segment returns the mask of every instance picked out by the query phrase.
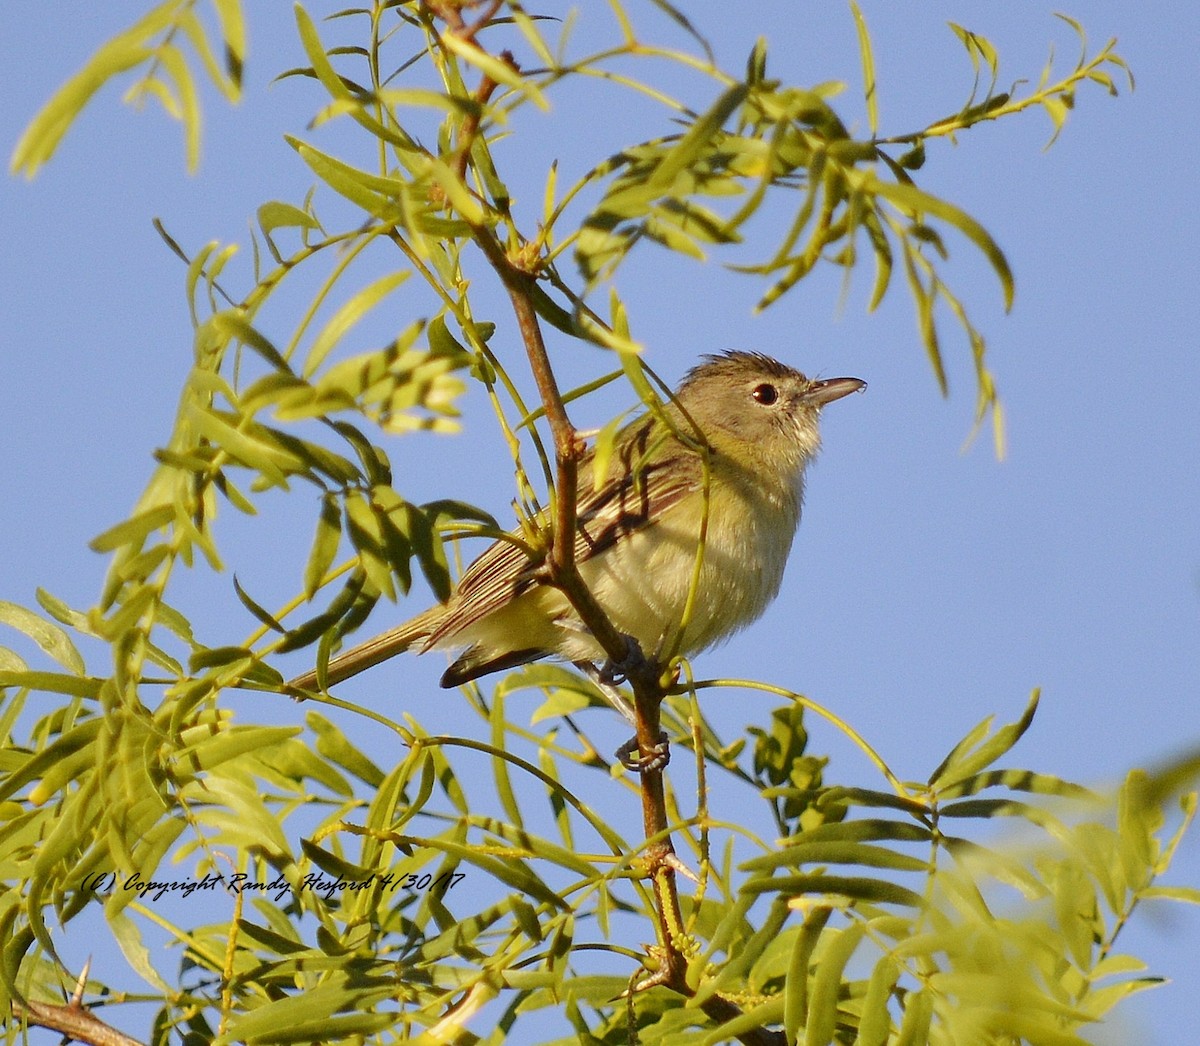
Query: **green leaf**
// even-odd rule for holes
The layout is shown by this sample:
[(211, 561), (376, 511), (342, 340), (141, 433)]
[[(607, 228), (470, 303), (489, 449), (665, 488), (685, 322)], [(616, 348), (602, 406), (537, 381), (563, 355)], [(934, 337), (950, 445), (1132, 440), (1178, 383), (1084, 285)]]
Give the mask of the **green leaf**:
[(449, 165), (440, 160), (430, 160), (427, 169), (429, 176), (444, 192), (446, 200), (461, 217), (472, 226), (479, 226), (488, 221), (490, 215)]
[(267, 807), (255, 784), (243, 779), (236, 766), (227, 766), (217, 772), (208, 772), (203, 779), (186, 784), (180, 793), (188, 803), (196, 822), (213, 831), (205, 834), (213, 844), (263, 852), (278, 860), (288, 857), (290, 849), (279, 820)]
[[(166, 43), (157, 49), (155, 57), (175, 85), (179, 102), (178, 119), (183, 122), (188, 171), (194, 173), (199, 166), (201, 138), (201, 118), (198, 94), (190, 69), (182, 52), (178, 47)], [(144, 81), (149, 85), (157, 84), (155, 79)]]
[(1129, 772), (1118, 794), (1117, 822), (1120, 842), (1119, 854), (1129, 888), (1138, 891), (1150, 884), (1158, 849), (1155, 833), (1162, 827), (1163, 815), (1161, 808), (1144, 800), (1150, 785), (1149, 775), (1144, 770), (1136, 769)]
[(815, 895), (863, 901), (896, 904), (922, 909), (926, 903), (920, 895), (906, 888), (888, 881), (863, 877), (816, 874), (798, 874), (788, 876), (751, 878), (742, 888), (746, 894), (777, 893), (785, 897), (802, 897)]
[(1130, 973), (1143, 973), (1147, 968), (1146, 963), (1132, 956), (1117, 953), (1112, 954), (1101, 960), (1091, 969), (1089, 980), (1093, 982), (1112, 976)]
[[(984, 37), (953, 22), (949, 22), (948, 26), (954, 33), (967, 51), (977, 78), (977, 83), (980, 70), (980, 58), (987, 64), (993, 84), (998, 76), (999, 58), (994, 46)], [(972, 102), (976, 94), (972, 91)]]
[(1142, 890), (1140, 894), (1141, 899), (1160, 899), (1177, 901), (1190, 904), (1200, 904), (1200, 888), (1184, 886), (1151, 886)]
[(320, 366), (326, 357), (347, 332), (384, 298), (408, 279), (411, 274), (409, 270), (400, 270), (382, 276), (355, 294), (339, 308), (318, 335), (310, 349), (302, 371), (306, 377), (311, 376)]
[(21, 687), (51, 693), (59, 693), (75, 697), (98, 698), (104, 680), (98, 678), (37, 671), (7, 671), (0, 671), (0, 688), (11, 687)]
[(360, 779), (372, 788), (379, 789), (385, 778), (383, 771), (369, 758), (353, 745), (337, 726), (316, 712), (310, 712), (306, 717), (306, 724), (317, 735), (316, 748), (320, 754)]
[(1052, 892), (1058, 926), (1077, 966), (1083, 971), (1092, 966), (1094, 943), (1103, 932), (1097, 914), (1097, 900), (1094, 886), (1078, 863), (1068, 860), (1057, 862), (1048, 884)]
[(1145, 977), (1091, 989), (1081, 1002), (1081, 1007), (1096, 1018), (1103, 1017), (1114, 1008), (1117, 1004), (1135, 993), (1161, 986), (1168, 982), (1163, 977)]
[(754, 871), (766, 871), (774, 868), (796, 866), (804, 864), (846, 864), (870, 867), (890, 868), (895, 871), (924, 872), (929, 871), (928, 860), (897, 852), (883, 847), (847, 841), (827, 841), (809, 842), (803, 833), (783, 849), (746, 862), (742, 867)]
[(73, 727), (42, 751), (28, 758), (15, 769), (8, 770), (0, 782), (0, 801), (8, 799), (31, 781), (42, 779), (71, 757), (84, 750), (90, 760), (91, 752), (86, 750), (93, 746), (103, 727), (103, 720), (98, 717), (92, 717)]
[(283, 372), (289, 372), (288, 362), (269, 340), (256, 330), (240, 309), (228, 309), (213, 315), (207, 322), (217, 333), (235, 340), (251, 349), (264, 359), (271, 367)]
[[(724, 1021), (702, 1037), (690, 1038), (672, 1038), (665, 1041), (683, 1043), (696, 1042), (702, 1046), (719, 1046), (759, 1033), (764, 1029), (780, 1022), (783, 1015), (783, 1000), (775, 995), (756, 1005), (748, 1005), (732, 1018)], [(688, 1011), (684, 1011), (681, 1017), (686, 1017)]]
[(173, 0), (168, 0), (153, 9), (131, 27), (115, 36), (94, 53), (81, 70), (67, 81), (37, 114), (23, 133), (14, 150), (10, 165), (12, 173), (22, 173), (31, 178), (52, 156), (68, 130), (94, 95), (113, 78), (150, 59), (155, 52), (145, 45), (149, 39), (172, 24), (180, 6)]
[(440, 35), (440, 42), (445, 48), (476, 67), (497, 84), (506, 86), (523, 95), (545, 113), (551, 109), (541, 91), (532, 80), (526, 78), (511, 64), (489, 54), (473, 42), (452, 32), (447, 32)]
[(740, 941), (737, 947), (731, 949), (728, 957), (716, 977), (704, 979), (699, 986), (695, 998), (697, 1004), (718, 993), (744, 981), (746, 974), (778, 936), (791, 912), (785, 896), (772, 897), (771, 907), (757, 930), (747, 939)]
[(275, 437), (269, 429), (231, 414), (194, 406), (189, 415), (197, 434), (217, 445), (242, 465), (255, 470), (272, 485), (287, 488), (286, 475), (303, 471), (304, 463)]
[(337, 978), (330, 981), (235, 1014), (230, 1021), (223, 1037), (227, 1042), (242, 1042), (255, 1046), (273, 1044), (362, 1041), (384, 1031), (396, 1023), (398, 1017), (387, 1009), (374, 1010), (375, 1006), (387, 1000), (389, 992), (386, 986), (357, 987)]
[(258, 726), (231, 726), (214, 733), (209, 725), (191, 727), (183, 732), (180, 753), (194, 760), (196, 766), (206, 771), (211, 771), (222, 764), (248, 754), (275, 747), (296, 736), (301, 732), (299, 727), (287, 726), (276, 727)]
[(1009, 751), (1029, 727), (1036, 712), (1041, 692), (1035, 689), (1019, 721), (1001, 727), (986, 741), (982, 740), (990, 724), (990, 719), (973, 729), (966, 739), (955, 747), (930, 778), (928, 787), (937, 794), (941, 789), (955, 786), (979, 773)]
[(194, 7), (189, 7), (182, 13), (180, 24), (200, 59), (210, 80), (231, 103), (240, 100), (242, 60), (233, 56), (226, 40), (222, 39), (225, 44), (225, 63), (218, 62), (206, 32), (205, 25), (197, 15)]
[(854, 19), (858, 38), (863, 75), (863, 87), (868, 119), (868, 127), (872, 138), (877, 137), (879, 120), (876, 76), (871, 41), (866, 21), (857, 2), (851, 0), (851, 9)]
[[(113, 937), (132, 968), (157, 990), (167, 996), (172, 991), (155, 968), (148, 948), (143, 942), (139, 925), (127, 916), (111, 898), (105, 906), (107, 921)], [(136, 894), (124, 894), (124, 900), (136, 899)], [(113, 898), (122, 896), (119, 892), (112, 894)]]
[(552, 690), (546, 700), (530, 714), (530, 724), (536, 724), (551, 719), (572, 715), (586, 708), (597, 706), (601, 700), (592, 688), (581, 683), (576, 689), (558, 688)]
[(502, 859), (480, 852), (476, 848), (463, 845), (443, 837), (429, 838), (399, 836), (394, 840), (397, 844), (407, 842), (414, 846), (431, 847), (457, 859), (461, 863), (473, 865), (498, 881), (554, 909), (565, 911), (569, 910), (569, 904), (561, 897), (534, 872), (526, 860), (513, 854), (507, 855)]
[(35, 591), (35, 597), (39, 605), (58, 622), (78, 631), (90, 634), (87, 615), (70, 607), (66, 602), (44, 589), (39, 587)]
[(974, 794), (991, 787), (1002, 787), (1016, 791), (1023, 791), (1041, 795), (1052, 795), (1083, 801), (1097, 802), (1098, 798), (1095, 793), (1084, 787), (1051, 775), (1013, 768), (1009, 769), (984, 771), (970, 776), (938, 790), (939, 802), (960, 796)]
[(301, 845), (304, 855), (310, 860), (323, 872), (350, 881), (361, 882), (371, 878), (372, 871), (360, 864), (351, 861), (340, 855), (320, 846), (308, 839), (301, 839)]
[(345, 499), (347, 533), (353, 546), (358, 554), (360, 564), (373, 585), (390, 599), (395, 599), (395, 587), (391, 563), (387, 553), (382, 526), (379, 518), (366, 498), (359, 491), (351, 491)]
[(244, 62), (247, 51), (245, 24), (240, 0), (213, 0), (220, 25), (225, 49), (227, 75), (232, 84), (240, 87)]
[(287, 780), (290, 786), (299, 792), (303, 781), (313, 781), (322, 785), (335, 795), (349, 799), (354, 793), (353, 787), (343, 774), (337, 771), (331, 761), (320, 754), (306, 741), (296, 740), (286, 740), (269, 749), (260, 750), (256, 756), (257, 762)]
[(260, 228), (267, 235), (280, 227), (296, 227), (306, 230), (319, 230), (320, 226), (316, 219), (309, 213), (289, 203), (278, 201), (270, 201), (259, 206), (256, 213)]
[(312, 65), (312, 71), (323, 87), (335, 98), (352, 99), (353, 95), (331, 64), (314, 22), (302, 4), (296, 3), (294, 9), (299, 37), (306, 54)]
[(785, 1032), (789, 1042), (795, 1042), (799, 1030), (809, 1020), (809, 970), (812, 956), (821, 935), (834, 911), (831, 906), (817, 905), (808, 912), (795, 938), (789, 962), (784, 988), (784, 1020)]
[(1011, 309), (1015, 286), (1013, 274), (1004, 254), (989, 233), (976, 220), (956, 206), (922, 191), (911, 184), (902, 184), (883, 181), (870, 172), (864, 175), (861, 187), (866, 191), (877, 194), (902, 209), (916, 215), (929, 214), (957, 228), (984, 254), (995, 272), (1001, 284), (1006, 309)]
[(902, 970), (897, 961), (889, 955), (884, 955), (873, 970), (862, 999), (858, 1031), (854, 1046), (885, 1046), (891, 1033), (892, 1021), (888, 1005)]
[(903, 1005), (903, 1015), (899, 1032), (894, 1046), (925, 1046), (929, 1041), (929, 1032), (933, 1017), (934, 1001), (932, 993), (928, 990), (909, 991), (904, 994)]
[(383, 177), (360, 170), (330, 156), (291, 136), (285, 136), (285, 140), (292, 145), (318, 177), (337, 192), (368, 213), (386, 222), (400, 222), (404, 215), (397, 202), (408, 191), (407, 183), (399, 179)]
[(198, 673), (208, 669), (227, 666), (252, 657), (252, 651), (245, 647), (237, 646), (225, 646), (223, 647), (200, 648), (193, 651), (189, 657), (189, 668), (192, 673)]
[(250, 596), (239, 582), (235, 574), (233, 580), (235, 592), (239, 600), (259, 622), (276, 632), (282, 634), (286, 632), (285, 627), (268, 611)]
[(726, 89), (709, 110), (693, 123), (679, 141), (655, 167), (647, 187), (654, 197), (670, 191), (677, 177), (692, 166), (721, 130), (726, 121), (745, 101), (749, 93), (749, 86), (744, 83), (737, 83)]
[(320, 512), (312, 546), (304, 571), (304, 593), (310, 600), (319, 589), (327, 572), (336, 556), (341, 543), (341, 511), (335, 495), (328, 493), (322, 497)]
[(126, 546), (138, 547), (150, 533), (171, 523), (176, 518), (174, 505), (162, 504), (147, 509), (103, 532), (89, 543), (89, 548), (96, 552), (110, 552)]
[(77, 676), (84, 676), (86, 669), (84, 661), (66, 631), (54, 623), (16, 604), (0, 600), (0, 624), (5, 624), (27, 635), (50, 657)]
[(833, 1041), (837, 1023), (839, 997), (843, 987), (843, 971), (865, 934), (865, 925), (856, 921), (844, 929), (826, 937), (827, 943), (820, 956), (812, 983), (804, 1043), (808, 1046), (826, 1046)]

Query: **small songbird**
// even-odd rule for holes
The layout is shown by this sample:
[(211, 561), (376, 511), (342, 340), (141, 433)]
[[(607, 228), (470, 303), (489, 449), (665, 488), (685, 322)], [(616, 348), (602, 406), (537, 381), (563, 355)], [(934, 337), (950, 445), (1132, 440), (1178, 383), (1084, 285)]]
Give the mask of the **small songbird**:
[[(575, 558), (580, 575), (617, 630), (633, 638), (648, 657), (673, 652), (691, 656), (756, 620), (777, 594), (801, 512), (804, 472), (819, 448), (818, 418), (824, 405), (865, 387), (864, 381), (849, 377), (815, 380), (763, 354), (735, 351), (709, 357), (689, 372), (672, 402), (643, 416), (620, 430), (603, 474), (597, 479), (592, 451), (579, 464)], [(440, 682), (452, 688), (484, 675), (553, 655), (587, 667), (605, 659), (604, 652), (539, 562), (514, 541), (496, 540), (464, 572), (449, 600), (330, 660), (323, 682), (330, 687), (403, 651), (459, 650)], [(290, 688), (311, 691), (318, 686), (314, 670), (291, 681)], [(694, 578), (698, 554), (702, 557), (698, 583)]]

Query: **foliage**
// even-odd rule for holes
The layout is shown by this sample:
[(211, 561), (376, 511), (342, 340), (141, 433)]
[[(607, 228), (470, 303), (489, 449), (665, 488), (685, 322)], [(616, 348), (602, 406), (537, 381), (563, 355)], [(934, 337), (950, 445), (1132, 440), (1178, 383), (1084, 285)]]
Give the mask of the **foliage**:
[[(318, 147), (315, 135), (288, 141), (318, 183), (306, 199), (258, 208), (252, 286), (239, 295), (225, 285), (234, 246), (182, 249), (195, 328), (195, 358), (172, 434), (134, 512), (94, 540), (112, 565), (96, 608), (81, 613), (42, 593), (44, 616), (4, 603), (0, 620), (34, 639), (58, 670), (36, 669), (0, 650), (1, 992), (22, 1020), (60, 1027), (58, 933), (97, 910), (158, 1008), (153, 1042), (497, 1041), (552, 1009), (580, 1040), (598, 1042), (1081, 1042), (1079, 1030), (1153, 979), (1115, 944), (1136, 906), (1150, 897), (1197, 901), (1196, 892), (1158, 884), (1196, 802), (1186, 796), (1178, 830), (1165, 842), (1162, 783), (1131, 773), (1113, 811), (1068, 782), (999, 765), (1032, 720), (972, 731), (922, 785), (901, 783), (845, 723), (881, 769), (881, 788), (825, 783), (825, 760), (808, 754), (803, 711), (828, 712), (788, 691), (769, 724), (728, 745), (716, 737), (694, 697), (713, 683), (672, 684), (662, 713), (677, 750), (695, 750), (696, 793), (687, 800), (658, 774), (618, 777), (574, 717), (599, 699), (591, 683), (557, 666), (531, 666), (463, 699), (486, 726), (488, 742), (437, 735), (328, 695), (293, 726), (237, 723), (227, 696), (234, 688), (281, 691), (276, 654), (317, 643), (317, 658), (421, 574), (441, 596), (451, 587), (448, 544), (498, 529), (480, 508), (446, 500), (414, 505), (398, 488), (380, 434), (452, 430), (468, 381), (484, 385), (513, 458), (525, 539), (553, 566), (590, 626), (595, 614), (558, 552), (542, 503), (573, 503), (573, 435), (563, 406), (624, 373), (643, 402), (657, 399), (618, 297), (622, 264), (642, 242), (700, 260), (721, 252), (737, 271), (762, 280), (765, 309), (825, 260), (852, 272), (865, 245), (875, 266), (871, 308), (883, 299), (901, 262), (936, 379), (944, 386), (940, 305), (963, 327), (977, 369), (979, 418), (998, 408), (983, 339), (942, 277), (948, 233), (958, 233), (988, 261), (1008, 302), (1014, 279), (996, 242), (969, 214), (916, 184), (928, 141), (1038, 106), (1060, 131), (1077, 89), (1125, 70), (1111, 43), (1025, 93), (998, 91), (998, 57), (986, 39), (955, 26), (977, 78), (962, 108), (916, 132), (880, 136), (871, 40), (856, 6), (870, 137), (855, 139), (832, 104), (840, 85), (794, 86), (770, 78), (764, 41), (737, 74), (722, 69), (683, 12), (656, 0), (687, 46), (654, 45), (623, 4), (611, 4), (615, 41), (585, 54), (564, 23), (529, 13), (520, 3), (390, 2), (317, 20), (300, 4), (295, 20), (308, 65), (285, 73), (323, 92), (313, 125), (351, 121), (365, 146), (349, 159)], [(246, 38), (238, 0), (216, 0), (217, 44), (193, 3), (171, 0), (103, 47), (33, 121), (14, 154), (13, 169), (34, 175), (102, 84), (136, 70), (133, 99), (156, 98), (182, 121), (192, 163), (199, 151), (199, 94), (187, 53), (230, 98), (239, 93)], [(169, 597), (178, 568), (222, 568), (218, 509), (254, 514), (264, 496), (303, 485), (319, 491), (313, 542), (290, 604), (273, 610), (236, 586), (257, 627), (237, 646), (207, 644)], [(549, 168), (539, 214), (523, 215), (498, 145), (536, 132), (562, 84), (580, 79), (640, 94), (661, 106), (667, 130), (599, 161), (564, 188)], [(471, 289), (488, 278), (503, 284), (517, 315), (542, 402), (526, 404)], [(561, 394), (540, 337), (543, 325), (614, 352), (608, 372)], [(422, 287), (424, 308), (384, 347), (353, 353), (355, 327), (407, 282)], [(639, 795), (650, 811), (643, 840), (607, 822), (580, 796), (599, 776), (605, 786)], [(271, 335), (260, 316), (297, 271), (325, 276), (289, 333)], [(228, 913), (199, 927), (166, 917), (157, 901), (188, 886), (227, 898)], [(407, 747), (395, 768), (379, 768), (343, 728), (353, 716), (372, 721)], [(556, 726), (544, 737), (508, 717), (505, 699), (521, 688), (539, 691)], [(710, 95), (694, 108), (650, 78), (662, 61), (702, 75)], [(727, 813), (748, 797), (761, 799), (780, 839), (762, 840)], [(1008, 817), (1030, 829), (1018, 842), (968, 839), (978, 822)], [(180, 946), (180, 975), (169, 984), (147, 948), (151, 931)], [(113, 651), (110, 668), (89, 673), (70, 633), (100, 637)], [(662, 677), (631, 681), (641, 711), (656, 724)], [(791, 215), (771, 244), (754, 221), (770, 201)], [(492, 771), (483, 789), (463, 775), (483, 759)], [(84, 974), (84, 999), (107, 991)], [(382, 256), (382, 275), (356, 275)]]

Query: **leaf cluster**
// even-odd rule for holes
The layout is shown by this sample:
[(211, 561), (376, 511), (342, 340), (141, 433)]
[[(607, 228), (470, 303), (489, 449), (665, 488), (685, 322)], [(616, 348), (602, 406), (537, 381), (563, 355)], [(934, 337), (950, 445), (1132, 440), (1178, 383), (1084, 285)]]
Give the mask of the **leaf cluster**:
[[(662, 830), (634, 839), (601, 810), (609, 794), (647, 803), (647, 792), (602, 758), (581, 722), (600, 696), (586, 678), (542, 664), (462, 695), (486, 740), (443, 736), (326, 694), (301, 722), (278, 727), (237, 721), (232, 691), (280, 692), (276, 654), (318, 643), (320, 659), (383, 600), (401, 597), (419, 575), (442, 598), (451, 590), (450, 542), (500, 531), (486, 511), (449, 500), (416, 504), (399, 489), (387, 437), (453, 430), (469, 386), (483, 390), (513, 461), (519, 542), (535, 557), (554, 552), (552, 507), (572, 504), (565, 406), (623, 374), (652, 410), (658, 400), (618, 290), (623, 264), (643, 242), (697, 261), (716, 255), (762, 284), (766, 308), (824, 262), (849, 272), (873, 259), (873, 309), (902, 265), (936, 380), (945, 387), (939, 326), (945, 306), (965, 330), (976, 363), (980, 417), (997, 405), (982, 338), (943, 278), (952, 233), (981, 253), (1011, 301), (1013, 276), (993, 237), (968, 213), (916, 184), (930, 142), (1038, 106), (1060, 127), (1079, 87), (1124, 68), (1111, 45), (1027, 93), (999, 90), (996, 52), (985, 39), (955, 26), (976, 75), (967, 104), (916, 132), (884, 136), (867, 23), (855, 5), (869, 132), (857, 138), (835, 105), (839, 87), (790, 85), (769, 76), (765, 42), (728, 72), (680, 9), (655, 1), (687, 46), (653, 45), (622, 2), (609, 4), (615, 39), (590, 51), (565, 23), (529, 13), (520, 2), (384, 2), (318, 20), (297, 4), (295, 28), (307, 62), (283, 77), (318, 93), (312, 131), (287, 141), (317, 183), (304, 200), (263, 203), (250, 236), (250, 276), (238, 272), (235, 244), (186, 249), (159, 228), (185, 266), (195, 355), (172, 430), (133, 512), (94, 540), (112, 566), (95, 606), (81, 612), (42, 592), (42, 614), (0, 603), (0, 621), (29, 637), (56, 666), (48, 671), (0, 648), (0, 996), (27, 1020), (55, 1000), (65, 967), (56, 946), (75, 920), (98, 913), (158, 1008), (153, 1042), (500, 1041), (554, 1012), (585, 1042), (1080, 1042), (1081, 1029), (1153, 979), (1115, 944), (1138, 905), (1153, 899), (1198, 900), (1195, 891), (1159, 884), (1196, 801), (1184, 799), (1181, 828), (1165, 840), (1164, 800), (1183, 780), (1130, 775), (1111, 814), (1055, 777), (999, 766), (1032, 720), (971, 732), (923, 784), (903, 784), (855, 731), (805, 696), (755, 683), (785, 699), (766, 724), (726, 743), (703, 718), (695, 694), (726, 683), (681, 683), (662, 711), (676, 749), (695, 753), (695, 799), (665, 784)], [(229, 97), (237, 97), (246, 50), (241, 4), (215, 0), (215, 37), (190, 2), (170, 0), (101, 49), (34, 119), (12, 162), (33, 175), (103, 83), (136, 72), (135, 97), (156, 97), (183, 122), (191, 162), (198, 151), (199, 110), (189, 55)], [(256, 515), (270, 496), (311, 492), (313, 542), (293, 568), (295, 598), (274, 608), (234, 581), (248, 634), (202, 636), (172, 589), (181, 569), (223, 569), (222, 514)], [(589, 82), (653, 104), (667, 128), (559, 181), (558, 165), (544, 172), (541, 212), (526, 221), (499, 143), (537, 134), (565, 82)], [(827, 760), (808, 752), (807, 713), (846, 731), (880, 770), (881, 788), (826, 783)], [(612, 351), (599, 375), (564, 393), (537, 363), (542, 328)], [(525, 402), (514, 357), (492, 345), (496, 322), (477, 287), (488, 280), (510, 296), (539, 387), (538, 403)], [(699, 74), (710, 95), (692, 106), (652, 80), (661, 62)], [(178, 883), (213, 883), (214, 916), (198, 925), (187, 907), (167, 912)], [(350, 735), (359, 720), (394, 742), (400, 760), (389, 770)], [(361, 147), (347, 155), (317, 145), (315, 129), (334, 120), (353, 126)], [(286, 330), (270, 314), (303, 273), (316, 287)], [(507, 715), (510, 694), (539, 692), (544, 734)], [(674, 838), (696, 880), (680, 888), (659, 857)], [(112, 663), (90, 672), (72, 635), (102, 640)], [(178, 974), (169, 980), (150, 947), (163, 938), (179, 948)], [(1029, 829), (1015, 845), (986, 830), (1002, 817)], [(84, 978), (88, 998), (110, 991), (105, 977)], [(483, 761), (491, 774), (481, 788), (464, 771)], [(752, 804), (775, 838), (755, 834)]]

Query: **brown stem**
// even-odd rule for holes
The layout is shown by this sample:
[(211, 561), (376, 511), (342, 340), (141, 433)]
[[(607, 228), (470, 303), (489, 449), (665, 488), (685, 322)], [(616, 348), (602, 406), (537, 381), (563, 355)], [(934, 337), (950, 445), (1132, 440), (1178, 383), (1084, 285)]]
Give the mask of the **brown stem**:
[(60, 1033), (70, 1040), (97, 1046), (144, 1046), (141, 1042), (125, 1035), (97, 1018), (77, 1000), (65, 1005), (30, 1001), (22, 1003), (13, 1001), (12, 1012), (15, 1019), (23, 1021), (32, 1026), (40, 1026)]
[(456, 29), (456, 33), (461, 39), (473, 41), (476, 34), (490, 23), (492, 18), (502, 5), (503, 0), (491, 0), (486, 11), (471, 25)]
[(451, 31), (457, 34), (463, 32), (466, 27), (459, 10), (452, 2), (444, 4), (435, 0), (425, 0), (423, 5), (430, 14), (443, 20)]
[(424, 6), (433, 16), (443, 20), (451, 32), (461, 39), (473, 42), (476, 35), (491, 22), (491, 20), (502, 5), (503, 0), (491, 0), (486, 10), (473, 24), (467, 26), (462, 17), (459, 9), (454, 3), (442, 3), (437, 0), (425, 0)]
[[(747, 1046), (785, 1046), (787, 1040), (784, 1032), (761, 1028), (738, 1033), (737, 1040)], [(701, 1008), (710, 1019), (719, 1024), (733, 1019), (741, 1015), (742, 1011), (737, 1005), (724, 999), (714, 996), (702, 1003)]]
[[(692, 994), (686, 983), (686, 958), (678, 943), (684, 935), (684, 922), (679, 900), (674, 861), (676, 857), (669, 833), (662, 767), (643, 769), (641, 773), (641, 790), (645, 837), (657, 840), (648, 847), (645, 857), (658, 905), (663, 949), (660, 983), (684, 994)], [(661, 702), (663, 695), (660, 679), (656, 677), (653, 688), (634, 684), (638, 744), (641, 753), (650, 753), (659, 743), (661, 728)]]
[(452, 166), (459, 180), (465, 180), (472, 145), (477, 134), (484, 108), (498, 84), (485, 73), (473, 97), (477, 107), (465, 116), (459, 135), (459, 140)]

